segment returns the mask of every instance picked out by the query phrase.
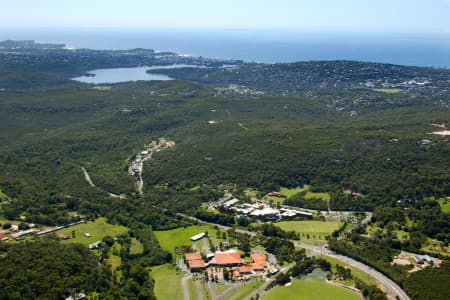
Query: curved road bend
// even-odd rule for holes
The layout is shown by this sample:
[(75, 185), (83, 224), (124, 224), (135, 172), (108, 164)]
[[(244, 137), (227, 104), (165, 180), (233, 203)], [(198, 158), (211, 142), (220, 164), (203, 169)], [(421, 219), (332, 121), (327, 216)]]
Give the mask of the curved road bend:
[[(383, 274), (368, 266), (356, 260), (346, 256), (335, 253), (326, 249), (322, 247), (305, 244), (297, 241), (292, 241), (296, 247), (302, 248), (310, 250), (315, 253), (331, 257), (358, 269), (359, 269), (373, 278), (382, 286), (383, 286), (388, 297), (393, 299), (397, 296), (402, 300), (411, 300), (411, 298), (403, 291), (401, 287), (389, 278)], [(178, 215), (197, 222), (213, 226), (216, 226), (225, 230), (233, 229), (231, 227), (213, 223), (203, 221), (194, 217), (183, 214), (178, 213)], [(241, 233), (247, 234), (251, 236), (256, 236), (255, 232), (248, 231), (240, 229), (235, 229), (236, 232)]]
[(347, 264), (360, 270), (367, 274), (373, 278), (385, 288), (385, 292), (394, 300), (397, 295), (402, 300), (411, 300), (409, 296), (402, 290), (402, 288), (389, 278), (380, 272), (354, 259), (328, 250), (321, 247), (304, 244), (299, 242), (293, 241), (294, 245), (297, 247), (307, 249), (319, 255), (327, 256), (335, 259)]

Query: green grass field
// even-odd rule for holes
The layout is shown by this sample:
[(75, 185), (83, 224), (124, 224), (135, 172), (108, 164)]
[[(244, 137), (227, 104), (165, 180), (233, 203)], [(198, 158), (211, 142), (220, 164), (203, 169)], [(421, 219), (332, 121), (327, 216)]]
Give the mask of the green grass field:
[(329, 201), (331, 197), (331, 196), (329, 193), (325, 192), (315, 192), (308, 191), (305, 195), (305, 199), (309, 200), (314, 199), (320, 199), (324, 201)]
[[(108, 224), (106, 218), (101, 217), (95, 220), (94, 222), (90, 221), (84, 224), (77, 225), (72, 227), (66, 228), (56, 232), (57, 235), (62, 234), (68, 234), (71, 238), (64, 242), (75, 243), (80, 243), (86, 245), (90, 244), (103, 239), (107, 235), (114, 237), (128, 232), (128, 228), (118, 225)], [(88, 233), (92, 236), (88, 237), (85, 237), (84, 233)], [(75, 238), (72, 238), (72, 231), (75, 231)]]
[(190, 237), (191, 237), (199, 233), (208, 231), (210, 235), (211, 234), (215, 234), (216, 230), (209, 226), (201, 225), (194, 226), (190, 226), (185, 228), (179, 228), (171, 230), (163, 231), (153, 231), (156, 237), (162, 248), (170, 252), (175, 256), (175, 248), (185, 245), (191, 245)]
[(441, 209), (441, 211), (445, 213), (450, 213), (450, 200), (445, 198), (441, 198), (440, 200), (439, 198), (439, 202)]
[(302, 242), (313, 245), (322, 246), (326, 244), (327, 242), (325, 238), (326, 236), (331, 235), (332, 232), (340, 227), (343, 224), (339, 222), (306, 221), (284, 221), (274, 224), (284, 230), (291, 231), (295, 231), (300, 233), (300, 238)]
[(282, 187), (280, 190), (280, 193), (288, 198), (289, 198), (298, 193), (309, 190), (310, 188), (310, 186), (308, 185), (306, 185), (302, 187), (290, 188), (292, 189)]
[(111, 267), (111, 271), (113, 272), (116, 271), (116, 280), (120, 281), (122, 275), (122, 271), (121, 270), (117, 270), (121, 265), (121, 263), (122, 261), (120, 256), (116, 255), (114, 255), (114, 251), (115, 253), (119, 253), (120, 251), (121, 245), (117, 243), (115, 243), (111, 248), (109, 252), (109, 257), (107, 260), (107, 265), (108, 263)]
[(247, 188), (244, 192), (244, 194), (248, 197), (252, 198), (253, 197), (257, 197), (258, 191), (257, 191)]
[(218, 291), (218, 293), (219, 295), (223, 293), (229, 286), (226, 285), (221, 283), (216, 283), (216, 287)]
[(132, 238), (131, 243), (130, 250), (130, 254), (142, 254), (144, 252), (144, 248), (142, 244), (136, 238)]
[(184, 299), (183, 296), (181, 281), (182, 276), (177, 274), (174, 266), (167, 264), (155, 267), (153, 267), (150, 273), (151, 277), (155, 280), (155, 284), (154, 291), (157, 299), (166, 300), (172, 300)]
[(380, 89), (374, 89), (374, 91), (383, 93), (392, 94), (396, 94), (401, 92), (403, 90), (396, 88), (382, 88)]
[(331, 195), (327, 192), (314, 192), (310, 191), (311, 187), (310, 185), (304, 185), (303, 187), (289, 188), (281, 187), (279, 192), (285, 197), (265, 196), (265, 200), (270, 201), (276, 204), (283, 204), (285, 200), (299, 193), (305, 193), (304, 197), (308, 200), (315, 199), (319, 199), (325, 201), (329, 201), (331, 197)]
[(307, 279), (301, 280), (295, 279), (297, 280), (293, 280), (292, 285), (288, 286), (283, 286), (277, 287), (271, 290), (261, 298), (264, 300), (277, 300), (281, 299), (286, 300), (358, 300), (363, 298), (358, 294), (349, 290), (329, 284), (323, 281)]
[(263, 280), (256, 280), (248, 282), (247, 282), (242, 285), (238, 288), (229, 293), (225, 299), (226, 300), (239, 300), (244, 299), (256, 289), (263, 284)]
[[(275, 224), (284, 230), (291, 231), (295, 231), (301, 234), (309, 234), (312, 239), (314, 234), (318, 238), (324, 239), (328, 235), (330, 235), (333, 231), (338, 229), (343, 223), (337, 222), (310, 221), (282, 221), (284, 222), (279, 222)], [(302, 240), (305, 237), (301, 236)]]
[(198, 297), (198, 296), (196, 288), (192, 278), (190, 278), (187, 282), (189, 292), (189, 296), (191, 300), (199, 298)]
[(353, 276), (370, 285), (375, 285), (377, 286), (378, 284), (373, 278), (366, 273), (356, 268), (347, 265), (333, 258), (326, 256), (321, 256), (319, 257), (327, 261), (332, 265), (332, 269), (335, 270), (336, 268), (336, 264), (341, 265), (339, 266), (350, 268), (351, 271)]

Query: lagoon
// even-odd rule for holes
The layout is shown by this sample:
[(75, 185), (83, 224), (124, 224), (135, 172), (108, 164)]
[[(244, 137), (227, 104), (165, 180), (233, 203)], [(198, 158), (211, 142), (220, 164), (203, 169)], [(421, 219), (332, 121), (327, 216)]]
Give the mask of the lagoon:
[(129, 68), (120, 68), (98, 69), (87, 72), (88, 74), (92, 74), (92, 76), (83, 76), (72, 78), (72, 80), (92, 84), (111, 84), (123, 82), (144, 80), (145, 81), (164, 81), (173, 80), (173, 78), (163, 74), (151, 73), (147, 73), (148, 70), (161, 69), (168, 69), (188, 67), (198, 67), (193, 65), (184, 65), (178, 64), (180, 65), (156, 66), (144, 66)]

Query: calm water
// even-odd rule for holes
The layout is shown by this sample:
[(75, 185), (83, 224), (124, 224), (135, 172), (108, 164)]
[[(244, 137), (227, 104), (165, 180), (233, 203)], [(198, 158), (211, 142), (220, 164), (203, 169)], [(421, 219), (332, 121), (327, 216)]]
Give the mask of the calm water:
[(84, 76), (73, 78), (71, 79), (78, 81), (86, 83), (97, 84), (105, 84), (118, 83), (122, 82), (144, 80), (148, 81), (157, 80), (162, 81), (173, 80), (169, 76), (161, 74), (150, 73), (146, 73), (147, 70), (158, 69), (169, 69), (185, 67), (193, 67), (195, 66), (183, 65), (173, 65), (169, 66), (161, 66), (125, 68), (98, 69), (87, 72), (96, 76)]
[(288, 62), (312, 60), (354, 60), (422, 66), (450, 67), (450, 33), (416, 33), (389, 34), (373, 33), (340, 33), (256, 30), (163, 30), (79, 29), (50, 30), (46, 29), (20, 30), (10, 30), (2, 28), (0, 32), (0, 40), (9, 39), (32, 39), (44, 42), (61, 42), (75, 48), (114, 49), (147, 48), (213, 58), (236, 59), (269, 63), (278, 62)]

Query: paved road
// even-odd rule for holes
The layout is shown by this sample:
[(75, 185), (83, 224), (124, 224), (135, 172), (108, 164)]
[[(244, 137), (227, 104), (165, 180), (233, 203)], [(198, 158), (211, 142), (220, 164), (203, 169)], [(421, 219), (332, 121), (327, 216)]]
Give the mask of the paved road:
[(203, 294), (201, 284), (198, 279), (194, 283), (196, 288), (198, 299), (199, 300), (203, 300)]
[(378, 282), (385, 288), (385, 292), (393, 299), (395, 299), (395, 296), (399, 296), (403, 300), (410, 300), (410, 297), (393, 281), (383, 274), (372, 268), (356, 260), (346, 256), (328, 250), (322, 247), (315, 246), (309, 245), (302, 243), (293, 241), (295, 246), (298, 247), (310, 250), (314, 253), (321, 255), (328, 256), (347, 264), (358, 269), (359, 269), (373, 278)]
[(213, 299), (217, 299), (218, 297), (218, 290), (216, 284), (210, 281), (208, 281), (208, 287), (211, 294), (211, 298)]
[(190, 295), (187, 282), (190, 278), (191, 280), (191, 276), (183, 276), (181, 284), (182, 282), (183, 294), (184, 300), (193, 300), (195, 299), (190, 299)]
[[(338, 254), (334, 252), (328, 250), (323, 247), (315, 246), (306, 244), (296, 241), (292, 241), (296, 247), (307, 249), (319, 255), (323, 255), (328, 256), (347, 264), (351, 266), (359, 269), (373, 278), (383, 287), (385, 292), (390, 299), (395, 299), (396, 296), (398, 296), (400, 300), (411, 300), (411, 298), (393, 281), (383, 274), (364, 264), (356, 260), (346, 256)], [(217, 226), (222, 229), (227, 230), (232, 229), (231, 227), (207, 222), (198, 219), (194, 217), (182, 214), (179, 215), (192, 220), (196, 221), (200, 223), (207, 224), (213, 226)], [(247, 234), (252, 236), (256, 236), (255, 232), (248, 231), (240, 229), (235, 229), (235, 231), (240, 233)]]

